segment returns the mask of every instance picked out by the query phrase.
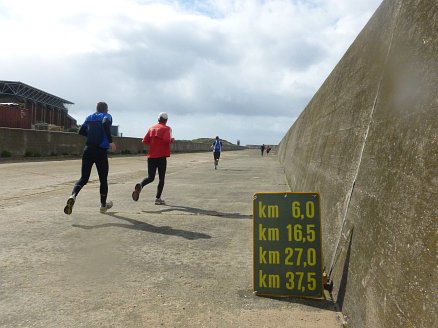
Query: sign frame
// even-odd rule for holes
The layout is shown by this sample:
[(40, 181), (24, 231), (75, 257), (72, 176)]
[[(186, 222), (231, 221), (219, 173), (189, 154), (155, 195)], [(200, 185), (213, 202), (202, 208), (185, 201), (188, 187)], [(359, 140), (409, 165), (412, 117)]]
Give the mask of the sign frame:
[(316, 192), (258, 192), (253, 194), (253, 211), (252, 215), (253, 221), (253, 289), (256, 295), (274, 297), (291, 297), (319, 299), (324, 298), (323, 271), (322, 234), (320, 195)]

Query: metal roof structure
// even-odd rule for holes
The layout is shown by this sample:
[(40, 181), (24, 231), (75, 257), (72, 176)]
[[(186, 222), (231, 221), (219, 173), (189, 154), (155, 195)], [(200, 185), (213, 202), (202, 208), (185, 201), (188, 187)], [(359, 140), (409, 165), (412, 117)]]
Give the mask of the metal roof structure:
[(0, 80), (0, 97), (4, 95), (16, 97), (23, 101), (30, 100), (34, 102), (39, 103), (46, 105), (52, 106), (57, 109), (66, 110), (65, 105), (66, 104), (70, 105), (74, 103), (43, 91), (33, 87), (21, 82), (8, 81), (4, 81)]

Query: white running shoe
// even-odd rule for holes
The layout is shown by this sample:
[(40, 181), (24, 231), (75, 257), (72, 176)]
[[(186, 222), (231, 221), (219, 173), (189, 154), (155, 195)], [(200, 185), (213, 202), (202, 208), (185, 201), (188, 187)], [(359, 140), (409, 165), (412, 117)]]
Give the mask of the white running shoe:
[(106, 213), (107, 210), (113, 207), (113, 203), (112, 201), (108, 201), (105, 206), (101, 206), (100, 209), (100, 213)]
[(165, 205), (165, 201), (160, 198), (157, 198), (155, 201), (155, 205)]

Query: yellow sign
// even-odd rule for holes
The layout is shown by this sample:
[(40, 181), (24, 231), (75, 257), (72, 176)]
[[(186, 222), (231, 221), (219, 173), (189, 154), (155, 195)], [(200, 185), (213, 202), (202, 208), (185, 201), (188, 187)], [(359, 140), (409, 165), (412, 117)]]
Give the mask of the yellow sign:
[(255, 292), (259, 295), (286, 296), (314, 297), (322, 297), (323, 291), (323, 283), (322, 279), (323, 271), (321, 243), (322, 234), (320, 214), (319, 193), (289, 193), (256, 193), (253, 197), (253, 285)]

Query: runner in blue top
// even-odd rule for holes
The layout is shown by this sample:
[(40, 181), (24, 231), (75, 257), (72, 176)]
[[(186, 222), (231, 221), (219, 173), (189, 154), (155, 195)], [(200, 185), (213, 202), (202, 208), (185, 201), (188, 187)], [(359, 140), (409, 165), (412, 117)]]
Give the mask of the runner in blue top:
[(77, 196), (80, 191), (88, 182), (93, 164), (96, 164), (100, 182), (100, 195), (101, 205), (100, 212), (104, 213), (114, 205), (111, 201), (107, 202), (108, 184), (107, 179), (109, 168), (107, 150), (115, 151), (116, 147), (112, 140), (111, 132), (112, 118), (108, 111), (108, 105), (102, 101), (97, 104), (97, 111), (87, 117), (84, 123), (80, 128), (79, 133), (87, 138), (82, 158), (81, 178), (76, 183), (64, 209), (65, 214), (71, 214)]
[(214, 158), (214, 166), (216, 170), (219, 162), (219, 161), (222, 148), (222, 143), (221, 139), (217, 136), (216, 136), (215, 140), (212, 145)]

